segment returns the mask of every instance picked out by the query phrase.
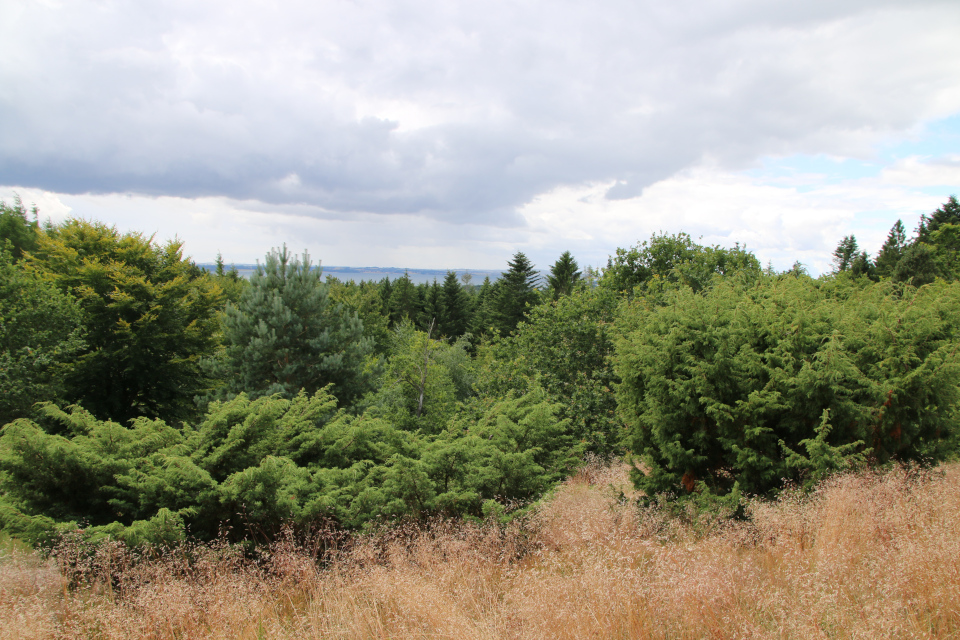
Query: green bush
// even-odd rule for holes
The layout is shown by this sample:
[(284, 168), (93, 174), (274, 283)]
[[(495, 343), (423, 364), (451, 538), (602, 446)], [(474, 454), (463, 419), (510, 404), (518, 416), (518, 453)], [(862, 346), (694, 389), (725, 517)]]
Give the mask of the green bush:
[(700, 294), (684, 288), (669, 293), (660, 306), (638, 299), (622, 309), (614, 366), (622, 381), (618, 389), (619, 413), (631, 430), (631, 450), (643, 460), (647, 471), (636, 475), (638, 487), (650, 494), (669, 492), (683, 493), (704, 489), (720, 494), (740, 491), (755, 494), (773, 494), (786, 478), (802, 481), (832, 465), (841, 466), (868, 454), (876, 463), (891, 460), (940, 460), (956, 449), (959, 367), (957, 337), (960, 330), (960, 285), (938, 282), (918, 289), (888, 282), (874, 285), (844, 277), (815, 281), (802, 276), (766, 277), (752, 285), (727, 280)]

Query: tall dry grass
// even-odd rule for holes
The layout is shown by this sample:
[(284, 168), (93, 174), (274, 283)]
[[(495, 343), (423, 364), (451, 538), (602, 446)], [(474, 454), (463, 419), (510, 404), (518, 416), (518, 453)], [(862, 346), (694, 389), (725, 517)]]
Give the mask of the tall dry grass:
[(355, 540), (319, 569), (315, 549), (290, 539), (274, 545), (269, 554), (253, 562), (228, 545), (187, 546), (144, 558), (107, 544), (94, 553), (69, 555), (79, 547), (64, 546), (57, 558), (44, 561), (30, 552), (8, 550), (0, 563), (0, 638), (894, 638), (960, 638), (960, 465), (951, 465), (929, 472), (902, 470), (835, 477), (812, 495), (787, 494), (777, 503), (753, 503), (748, 522), (691, 523), (656, 510), (638, 510), (618, 496), (628, 492), (624, 467), (593, 465), (565, 483), (523, 527), (438, 523), (421, 528), (405, 527)]

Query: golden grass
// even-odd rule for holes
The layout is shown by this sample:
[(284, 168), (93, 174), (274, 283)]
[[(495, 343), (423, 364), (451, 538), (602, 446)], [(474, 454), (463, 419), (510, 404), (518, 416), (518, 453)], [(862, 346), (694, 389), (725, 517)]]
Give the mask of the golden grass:
[(749, 522), (721, 522), (696, 527), (656, 510), (638, 510), (617, 496), (628, 491), (624, 466), (592, 465), (563, 485), (523, 527), (442, 523), (420, 528), (406, 527), (357, 539), (321, 569), (314, 560), (316, 554), (290, 540), (277, 543), (266, 557), (250, 562), (226, 544), (184, 547), (145, 560), (108, 544), (89, 556), (69, 558), (70, 546), (62, 548), (59, 563), (10, 546), (0, 561), (0, 638), (642, 638), (960, 638), (960, 464), (928, 472), (903, 470), (836, 477), (812, 495), (789, 494), (778, 502), (752, 504)]

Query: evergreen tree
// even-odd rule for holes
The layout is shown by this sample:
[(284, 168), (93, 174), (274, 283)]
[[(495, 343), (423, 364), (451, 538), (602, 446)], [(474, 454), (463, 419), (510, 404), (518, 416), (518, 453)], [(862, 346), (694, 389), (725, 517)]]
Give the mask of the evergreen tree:
[(24, 251), (34, 251), (37, 245), (37, 235), (39, 228), (37, 207), (33, 207), (31, 212), (33, 217), (32, 221), (28, 220), (27, 211), (18, 195), (16, 195), (12, 206), (7, 205), (4, 201), (0, 201), (0, 248), (8, 244), (7, 249), (15, 261), (20, 259)]
[(901, 258), (907, 247), (905, 229), (901, 220), (897, 220), (891, 229), (886, 240), (877, 256), (875, 263), (876, 271), (879, 276), (886, 277), (892, 276), (897, 263)]
[(381, 301), (381, 313), (390, 320), (390, 301), (392, 293), (392, 285), (389, 277), (385, 277), (379, 282), (378, 291)]
[(508, 261), (509, 270), (503, 273), (499, 282), (498, 293), (492, 310), (494, 327), (503, 335), (511, 333), (524, 318), (528, 307), (536, 304), (539, 300), (539, 293), (537, 289), (539, 277), (533, 265), (523, 252), (517, 252), (511, 261)]
[(921, 220), (917, 230), (917, 242), (922, 242), (926, 243), (930, 241), (930, 236), (943, 225), (950, 224), (960, 224), (960, 203), (955, 196), (951, 195), (946, 203), (929, 216), (925, 215), (921, 216)]
[(434, 335), (437, 335), (436, 326), (443, 321), (446, 312), (443, 299), (443, 290), (435, 278), (431, 285), (424, 285), (422, 297), (422, 307), (419, 318), (419, 326), (422, 330), (429, 331), (431, 324), (434, 328)]
[(416, 320), (420, 310), (421, 302), (418, 290), (409, 277), (409, 273), (405, 272), (404, 276), (395, 280), (392, 284), (392, 289), (390, 297), (390, 317), (391, 325), (397, 325), (405, 319)]
[(898, 262), (894, 270), (892, 279), (896, 282), (905, 282), (917, 287), (934, 282), (940, 274), (934, 249), (929, 244), (917, 242), (906, 249), (902, 257)]
[(267, 254), (264, 265), (259, 264), (238, 304), (228, 305), (224, 319), (225, 356), (213, 367), (225, 379), (221, 394), (230, 397), (245, 393), (252, 398), (277, 394), (291, 399), (302, 389), (311, 394), (331, 383), (335, 384), (334, 393), (343, 404), (347, 404), (365, 390), (364, 361), (373, 351), (373, 339), (363, 336), (363, 325), (355, 311), (329, 300), (327, 283), (322, 282), (320, 269), (312, 270), (309, 256), (305, 251), (301, 260), (292, 256), (285, 247)]
[(473, 332), (478, 335), (486, 335), (492, 326), (492, 314), (491, 310), (495, 302), (497, 287), (487, 275), (478, 289), (474, 305), (475, 311), (473, 322)]
[(550, 273), (547, 278), (549, 287), (554, 301), (562, 295), (570, 295), (576, 285), (580, 281), (581, 273), (579, 270), (579, 266), (569, 251), (565, 251), (551, 268)]
[(850, 235), (843, 238), (833, 253), (833, 260), (835, 272), (844, 272), (850, 270), (859, 253), (859, 249), (858, 244), (854, 235)]
[(457, 338), (468, 332), (471, 325), (472, 315), (470, 307), (470, 298), (459, 281), (455, 272), (448, 271), (442, 286), (442, 293), (445, 313), (439, 326), (440, 334), (452, 338)]

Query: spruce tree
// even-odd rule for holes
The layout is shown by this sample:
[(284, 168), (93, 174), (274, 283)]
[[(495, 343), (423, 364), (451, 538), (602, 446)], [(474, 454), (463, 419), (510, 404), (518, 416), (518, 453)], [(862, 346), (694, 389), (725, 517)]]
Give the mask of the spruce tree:
[(435, 278), (431, 285), (424, 285), (422, 297), (423, 301), (419, 317), (419, 326), (421, 330), (428, 331), (432, 325), (436, 327), (443, 319), (445, 315), (445, 308), (443, 300), (443, 290)]
[(897, 263), (902, 257), (907, 245), (905, 230), (901, 220), (897, 220), (891, 229), (886, 240), (877, 256), (875, 263), (876, 271), (879, 276), (886, 277), (892, 276)]
[(439, 328), (441, 334), (450, 338), (457, 338), (467, 333), (471, 324), (472, 316), (469, 297), (453, 271), (448, 271), (442, 286), (444, 308), (445, 312)]
[(946, 203), (944, 204), (929, 216), (923, 215), (919, 224), (917, 231), (917, 242), (930, 242), (930, 236), (942, 226), (948, 224), (960, 224), (960, 203), (955, 196), (951, 195)]
[(363, 325), (356, 312), (329, 300), (327, 284), (321, 281), (321, 271), (311, 269), (310, 257), (305, 251), (302, 260), (292, 256), (285, 247), (267, 254), (264, 265), (259, 265), (237, 305), (228, 305), (224, 319), (225, 356), (213, 368), (225, 379), (221, 395), (231, 397), (243, 392), (251, 398), (276, 394), (292, 399), (302, 389), (311, 394), (331, 383), (335, 384), (333, 393), (346, 405), (365, 390), (364, 360), (373, 351), (373, 340), (363, 335)]
[(854, 235), (850, 235), (843, 238), (833, 253), (833, 261), (836, 272), (843, 272), (849, 270), (852, 266), (859, 253), (859, 249), (857, 241)]
[(539, 277), (533, 265), (523, 252), (517, 252), (512, 260), (508, 262), (509, 270), (503, 273), (499, 283), (499, 290), (492, 310), (494, 327), (498, 329), (502, 335), (510, 334), (524, 318), (528, 307), (536, 304), (539, 300), (539, 294), (537, 288)]
[(569, 295), (580, 280), (582, 274), (579, 270), (579, 266), (569, 251), (565, 251), (551, 268), (550, 275), (547, 276), (549, 287), (554, 300), (558, 299), (561, 295)]
[(390, 297), (390, 314), (391, 325), (399, 324), (404, 318), (416, 321), (420, 308), (420, 300), (417, 288), (409, 277), (409, 273), (405, 272), (404, 276), (395, 280), (392, 284), (392, 291)]

